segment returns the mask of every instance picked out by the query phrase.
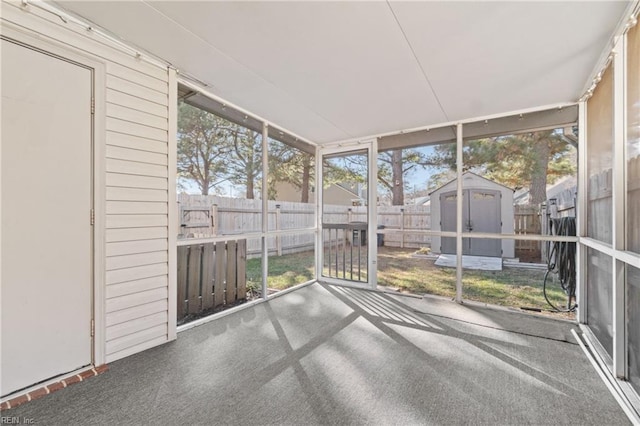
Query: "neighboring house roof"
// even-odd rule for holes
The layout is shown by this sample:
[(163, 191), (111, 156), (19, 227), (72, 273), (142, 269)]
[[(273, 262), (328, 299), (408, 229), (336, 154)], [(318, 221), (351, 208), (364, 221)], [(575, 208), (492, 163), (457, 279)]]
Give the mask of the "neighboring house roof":
[(347, 192), (353, 196), (355, 198), (360, 198), (359, 194), (357, 192), (358, 185), (356, 183), (348, 182), (340, 182), (342, 183), (337, 183), (333, 184), (334, 186), (343, 190)]
[[(577, 187), (577, 178), (574, 176), (565, 176), (554, 183), (547, 185), (546, 191), (547, 199), (557, 198), (564, 191)], [(518, 190), (514, 196), (514, 204), (520, 205), (524, 204), (528, 204), (530, 197), (530, 192), (529, 188), (523, 188)]]

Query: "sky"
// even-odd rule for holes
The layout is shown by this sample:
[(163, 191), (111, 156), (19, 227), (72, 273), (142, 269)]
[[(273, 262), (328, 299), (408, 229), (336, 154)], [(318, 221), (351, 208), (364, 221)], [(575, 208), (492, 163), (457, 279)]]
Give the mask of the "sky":
[[(422, 168), (424, 167), (417, 167), (405, 176), (405, 185), (409, 192), (425, 190), (431, 176), (439, 170), (432, 167)], [(231, 197), (244, 197), (244, 188), (228, 181), (224, 181), (218, 185), (220, 195)], [(200, 190), (196, 184), (191, 180), (180, 178), (179, 182), (181, 186), (177, 192), (185, 192), (189, 194), (200, 194)], [(431, 155), (434, 151), (434, 147), (420, 147), (414, 149), (426, 155)], [(339, 157), (333, 160), (336, 164), (340, 163)], [(210, 193), (217, 193), (212, 190)]]

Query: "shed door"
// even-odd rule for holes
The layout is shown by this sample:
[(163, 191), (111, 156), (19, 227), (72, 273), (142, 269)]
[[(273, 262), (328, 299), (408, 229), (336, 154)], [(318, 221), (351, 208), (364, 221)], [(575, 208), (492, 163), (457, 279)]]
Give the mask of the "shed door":
[[(441, 223), (441, 231), (446, 232), (456, 232), (456, 227), (457, 197), (456, 191), (451, 191), (440, 195)], [(456, 254), (456, 237), (441, 237), (441, 253), (446, 254)], [(466, 223), (468, 209), (466, 206), (468, 198), (467, 197), (467, 191), (463, 191), (463, 223)], [(463, 253), (466, 246), (465, 241), (463, 241)]]
[(5, 395), (45, 380), (91, 364), (92, 350), (91, 332), (93, 248), (90, 212), (92, 205), (92, 119), (91, 114), (92, 70), (2, 39), (1, 83), (2, 87), (1, 141), (1, 327), (0, 395)]
[[(469, 210), (468, 217), (469, 222), (462, 222), (466, 232), (495, 233), (501, 233), (501, 194), (499, 191), (470, 189), (466, 195), (469, 201), (468, 206)], [(501, 257), (502, 253), (500, 239), (488, 239), (468, 238), (468, 254), (478, 256)]]
[[(501, 233), (501, 200), (500, 191), (469, 189), (463, 189), (463, 232)], [(463, 255), (485, 256), (492, 257), (502, 257), (501, 240), (494, 239), (463, 238)], [(456, 191), (440, 194), (441, 222), (441, 231), (456, 232)], [(441, 252), (445, 254), (456, 254), (456, 240), (452, 237), (442, 237), (441, 242)]]

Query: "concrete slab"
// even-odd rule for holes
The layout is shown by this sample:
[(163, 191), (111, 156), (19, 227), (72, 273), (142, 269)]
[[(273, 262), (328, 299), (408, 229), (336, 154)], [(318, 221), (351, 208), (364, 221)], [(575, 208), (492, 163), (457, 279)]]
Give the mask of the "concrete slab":
[[(492, 257), (474, 256), (464, 255), (462, 265), (464, 269), (470, 269), (492, 271), (502, 271), (502, 258)], [(457, 259), (455, 254), (441, 254), (438, 258), (435, 263), (436, 266), (451, 267), (456, 267), (457, 263)]]

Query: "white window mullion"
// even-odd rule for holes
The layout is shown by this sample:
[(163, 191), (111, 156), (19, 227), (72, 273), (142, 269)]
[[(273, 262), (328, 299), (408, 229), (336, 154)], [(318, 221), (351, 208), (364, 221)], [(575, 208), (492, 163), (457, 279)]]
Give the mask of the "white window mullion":
[(315, 276), (316, 280), (320, 279), (322, 275), (323, 261), (323, 252), (324, 248), (323, 243), (323, 227), (322, 229), (323, 213), (322, 203), (323, 197), (323, 171), (322, 152), (319, 146), (317, 146), (315, 154), (315, 174), (316, 178), (315, 183), (316, 224), (316, 244), (315, 257), (316, 261)]
[(457, 259), (456, 272), (456, 302), (462, 303), (462, 296), (463, 290), (462, 283), (463, 273), (462, 268), (463, 246), (462, 232), (463, 222), (463, 137), (463, 125), (459, 123), (457, 126), (457, 139), (456, 160), (457, 182), (456, 212), (457, 216), (456, 225), (456, 255)]
[(626, 60), (625, 37), (621, 37), (616, 44), (613, 52), (614, 56), (613, 63), (614, 78), (613, 99), (613, 142), (612, 211), (613, 221), (612, 225), (613, 271), (612, 281), (613, 285), (613, 374), (619, 378), (627, 378), (626, 322), (625, 265), (617, 258), (616, 253), (625, 249), (625, 216), (624, 202), (626, 191), (625, 166), (625, 157), (624, 153), (626, 137), (625, 114), (626, 104), (625, 88)]
[(368, 242), (369, 274), (368, 278), (369, 284), (374, 290), (377, 286), (377, 194), (377, 159), (378, 151), (377, 147), (378, 139), (376, 138), (369, 144), (368, 151), (368, 191)]
[(263, 123), (262, 136), (262, 186), (261, 190), (262, 204), (262, 241), (262, 295), (263, 299), (267, 300), (268, 259), (268, 240), (267, 236), (268, 226), (268, 187), (267, 183), (268, 171), (268, 132), (269, 128), (267, 122)]
[[(587, 175), (587, 125), (586, 121), (587, 113), (587, 103), (582, 101), (579, 105), (578, 122), (578, 190), (576, 211), (577, 229), (577, 234), (581, 239), (587, 235), (587, 184), (588, 180)], [(576, 278), (578, 287), (577, 290), (577, 301), (578, 307), (577, 316), (578, 322), (583, 324), (587, 322), (587, 288), (586, 281), (587, 259), (586, 254), (588, 249), (581, 244), (577, 244), (577, 265)]]

